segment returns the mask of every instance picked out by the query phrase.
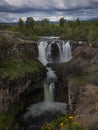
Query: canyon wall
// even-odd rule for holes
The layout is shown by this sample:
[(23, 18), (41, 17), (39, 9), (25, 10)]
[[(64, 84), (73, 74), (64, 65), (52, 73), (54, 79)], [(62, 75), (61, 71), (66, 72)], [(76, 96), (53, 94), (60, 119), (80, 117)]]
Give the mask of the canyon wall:
[(7, 31), (0, 31), (0, 112), (7, 111), (11, 103), (15, 102), (15, 101), (19, 100), (20, 96), (20, 94), (27, 90), (28, 89), (32, 86), (33, 87), (37, 86), (37, 84), (41, 83), (41, 82), (44, 78), (46, 75), (46, 70), (40, 62), (36, 60), (38, 55), (37, 45), (35, 42), (28, 40), (24, 40), (17, 37), (11, 32)]

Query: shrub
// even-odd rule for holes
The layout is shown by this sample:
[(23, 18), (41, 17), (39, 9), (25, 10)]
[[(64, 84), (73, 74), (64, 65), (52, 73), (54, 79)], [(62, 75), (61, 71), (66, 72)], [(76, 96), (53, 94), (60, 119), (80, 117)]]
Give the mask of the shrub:
[(86, 130), (76, 122), (76, 118), (73, 116), (66, 115), (62, 117), (60, 117), (54, 121), (53, 121), (50, 123), (46, 124), (42, 126), (41, 130)]

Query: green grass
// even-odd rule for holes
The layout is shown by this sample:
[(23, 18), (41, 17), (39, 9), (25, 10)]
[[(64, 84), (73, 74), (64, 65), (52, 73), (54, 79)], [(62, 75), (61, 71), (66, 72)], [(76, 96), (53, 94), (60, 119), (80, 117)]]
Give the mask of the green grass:
[(43, 67), (38, 61), (30, 60), (22, 61), (12, 58), (8, 58), (10, 59), (6, 59), (4, 63), (0, 66), (0, 74), (1, 78), (4, 78), (2, 79), (7, 78), (10, 80), (13, 80), (18, 78), (23, 77), (26, 75), (24, 74), (32, 73), (33, 74), (37, 72), (40, 72), (43, 68)]

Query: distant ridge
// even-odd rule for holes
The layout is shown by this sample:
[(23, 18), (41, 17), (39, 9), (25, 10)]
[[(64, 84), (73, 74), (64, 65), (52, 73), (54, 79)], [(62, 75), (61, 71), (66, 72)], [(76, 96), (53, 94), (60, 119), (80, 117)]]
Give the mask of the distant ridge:
[[(0, 22), (0, 24), (13, 25), (17, 25), (19, 23), (17, 22)], [(98, 20), (98, 17), (94, 17), (96, 18), (85, 19), (87, 20), (81, 20), (80, 18), (80, 21), (94, 21)], [(50, 24), (58, 24), (60, 22), (58, 21), (50, 21)], [(76, 21), (74, 20), (66, 20), (69, 21)], [(39, 22), (41, 21), (37, 21), (35, 22)]]
[(94, 21), (98, 20), (97, 16), (96, 18), (92, 18), (85, 20), (88, 21)]
[[(13, 25), (17, 25), (19, 23), (17, 22), (0, 22), (0, 24)], [(60, 22), (58, 21), (50, 21), (50, 24), (58, 24)], [(35, 21), (39, 23), (40, 22), (42, 21)]]
[(17, 25), (19, 23), (17, 22), (0, 22), (0, 24), (12, 25)]

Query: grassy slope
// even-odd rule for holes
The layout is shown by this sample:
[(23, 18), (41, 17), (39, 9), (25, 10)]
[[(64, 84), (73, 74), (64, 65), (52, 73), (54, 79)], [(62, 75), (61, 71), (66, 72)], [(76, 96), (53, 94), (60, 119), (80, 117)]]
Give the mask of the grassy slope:
[(23, 77), (26, 75), (24, 74), (30, 73), (35, 74), (33, 73), (39, 72), (40, 72), (40, 71), (43, 67), (39, 62), (32, 60), (21, 61), (17, 59), (11, 58), (10, 59), (6, 59), (2, 65), (0, 65), (0, 74), (1, 78), (4, 78), (2, 79), (7, 78), (10, 80), (13, 80), (19, 78), (19, 77)]

